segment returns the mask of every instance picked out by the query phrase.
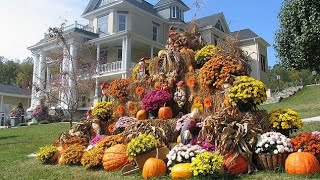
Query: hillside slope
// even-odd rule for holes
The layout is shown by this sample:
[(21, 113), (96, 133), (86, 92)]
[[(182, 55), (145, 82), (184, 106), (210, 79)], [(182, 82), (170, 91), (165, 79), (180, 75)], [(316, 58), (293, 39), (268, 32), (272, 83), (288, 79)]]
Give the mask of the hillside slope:
[(272, 104), (263, 105), (259, 106), (259, 109), (265, 109), (269, 111), (276, 108), (291, 108), (297, 110), (302, 118), (307, 118), (311, 117), (320, 116), (320, 86), (312, 86), (310, 87), (306, 87), (301, 90), (294, 95), (286, 99), (285, 99), (278, 103)]

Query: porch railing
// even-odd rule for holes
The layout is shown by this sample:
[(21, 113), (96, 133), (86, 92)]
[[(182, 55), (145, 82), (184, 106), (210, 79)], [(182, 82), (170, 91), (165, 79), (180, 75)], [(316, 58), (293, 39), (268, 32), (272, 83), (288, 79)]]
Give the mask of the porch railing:
[(118, 71), (122, 69), (122, 62), (120, 61), (115, 61), (117, 62), (108, 63), (100, 65), (99, 66), (99, 73), (102, 74), (114, 72)]

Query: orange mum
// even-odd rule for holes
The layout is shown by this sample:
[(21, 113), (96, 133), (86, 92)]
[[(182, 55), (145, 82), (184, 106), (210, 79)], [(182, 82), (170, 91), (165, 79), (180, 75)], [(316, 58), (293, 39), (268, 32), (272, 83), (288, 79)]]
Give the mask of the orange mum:
[(130, 100), (127, 104), (128, 109), (130, 114), (135, 115), (138, 110), (138, 108), (135, 103), (134, 103), (131, 101)]
[(196, 98), (195, 96), (194, 103), (195, 104), (202, 104), (202, 102), (200, 101), (202, 101), (201, 97), (197, 96)]
[(196, 84), (196, 79), (193, 77), (189, 77), (187, 81), (187, 86), (190, 88), (194, 88)]
[(136, 95), (140, 97), (144, 92), (145, 91), (143, 87), (139, 86), (137, 87), (136, 87), (135, 91)]
[(114, 133), (115, 129), (115, 125), (114, 124), (110, 124), (108, 127), (108, 132), (112, 134)]
[(118, 105), (117, 110), (116, 110), (119, 115), (122, 116), (124, 113), (124, 107), (122, 105)]
[(208, 97), (204, 99), (204, 105), (207, 109), (208, 108), (212, 106), (212, 99), (209, 97)]

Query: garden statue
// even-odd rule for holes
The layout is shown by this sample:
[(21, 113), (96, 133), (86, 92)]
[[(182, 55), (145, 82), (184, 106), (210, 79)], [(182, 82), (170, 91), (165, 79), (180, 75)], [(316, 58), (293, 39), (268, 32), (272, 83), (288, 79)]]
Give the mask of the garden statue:
[(144, 57), (140, 59), (138, 72), (137, 75), (137, 79), (140, 80), (143, 78), (146, 73), (146, 65), (145, 60), (149, 58)]
[(92, 139), (98, 135), (101, 135), (101, 131), (100, 120), (96, 119), (95, 119), (91, 120), (90, 136), (91, 138)]
[(177, 89), (175, 93), (174, 94), (174, 101), (177, 102), (179, 108), (183, 108), (183, 107), (185, 104), (187, 100), (186, 95), (185, 85), (184, 81), (180, 81), (175, 85), (177, 85)]

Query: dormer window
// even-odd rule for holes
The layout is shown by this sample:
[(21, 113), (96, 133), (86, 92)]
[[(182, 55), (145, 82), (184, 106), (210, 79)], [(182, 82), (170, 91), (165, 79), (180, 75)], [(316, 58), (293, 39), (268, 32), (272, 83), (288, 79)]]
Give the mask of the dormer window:
[(170, 17), (174, 19), (176, 19), (176, 18), (181, 20), (185, 19), (183, 17), (183, 13), (182, 9), (181, 9), (177, 6), (171, 6), (170, 9)]
[(178, 7), (174, 6), (172, 6), (171, 9), (171, 18), (177, 18)]

